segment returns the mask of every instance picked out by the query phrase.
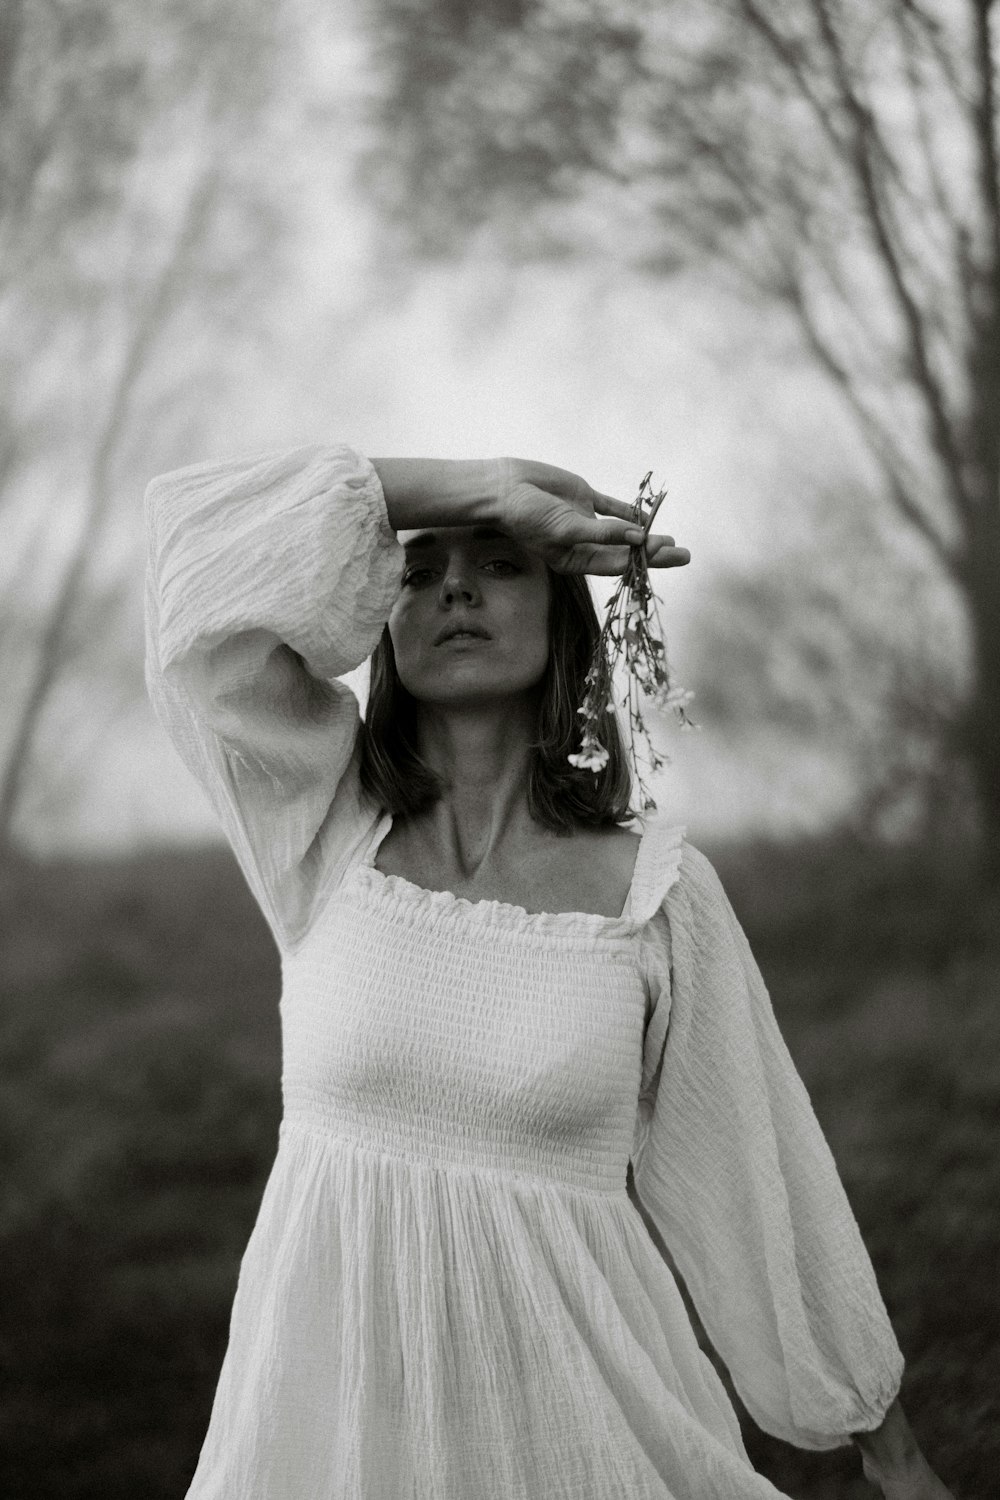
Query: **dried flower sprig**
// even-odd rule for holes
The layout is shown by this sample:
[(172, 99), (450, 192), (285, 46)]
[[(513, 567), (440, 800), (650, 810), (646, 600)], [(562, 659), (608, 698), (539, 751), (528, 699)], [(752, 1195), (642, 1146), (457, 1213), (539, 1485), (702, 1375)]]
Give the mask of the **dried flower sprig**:
[[(668, 757), (655, 750), (642, 711), (643, 694), (650, 699), (657, 710), (671, 710), (685, 730), (698, 728), (686, 710), (694, 695), (674, 682), (668, 663), (666, 646), (655, 594), (650, 581), (644, 541), (631, 547), (629, 563), (607, 606), (594, 658), (586, 678), (586, 697), (577, 714), (583, 719), (581, 750), (567, 758), (576, 767), (599, 773), (610, 758), (599, 731), (603, 718), (614, 713), (614, 673), (620, 659), (624, 658), (627, 692), (620, 705), (628, 712), (630, 746), (644, 811), (656, 810), (656, 804), (642, 779), (636, 747), (636, 736), (645, 741), (650, 771), (655, 772), (668, 763)], [(642, 527), (646, 539), (667, 491), (652, 494), (651, 471), (642, 480), (633, 506), (635, 523)]]

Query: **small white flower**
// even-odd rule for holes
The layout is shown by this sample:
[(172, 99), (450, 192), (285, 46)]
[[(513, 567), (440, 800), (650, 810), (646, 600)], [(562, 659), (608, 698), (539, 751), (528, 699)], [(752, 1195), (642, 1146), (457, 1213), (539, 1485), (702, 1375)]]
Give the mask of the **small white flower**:
[(609, 752), (595, 741), (591, 740), (584, 742), (580, 753), (568, 755), (568, 762), (577, 768), (598, 772), (604, 769), (609, 759)]

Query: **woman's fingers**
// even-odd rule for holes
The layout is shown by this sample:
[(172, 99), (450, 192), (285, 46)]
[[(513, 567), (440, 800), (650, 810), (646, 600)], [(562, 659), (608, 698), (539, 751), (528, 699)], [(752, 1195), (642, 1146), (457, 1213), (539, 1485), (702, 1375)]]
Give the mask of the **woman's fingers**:
[(643, 539), (643, 531), (629, 518), (606, 518), (602, 516), (591, 519), (572, 512), (566, 512), (562, 518), (562, 529), (568, 543), (582, 545), (593, 544), (607, 546), (636, 545)]
[(646, 559), (647, 565), (651, 567), (670, 567), (683, 566), (690, 562), (690, 552), (687, 548), (678, 547), (673, 543), (673, 538), (651, 538), (647, 548)]
[(635, 547), (644, 546), (647, 566), (658, 568), (682, 566), (691, 561), (688, 550), (676, 546), (673, 537), (655, 533), (647, 535), (643, 525), (637, 524), (631, 507), (611, 497), (589, 490), (582, 481), (559, 471), (560, 482), (573, 481), (586, 489), (586, 499), (582, 495), (576, 503), (540, 489), (536, 483), (521, 481), (509, 491), (500, 515), (502, 528), (529, 547), (538, 550), (557, 571), (613, 576), (625, 573)]
[[(625, 574), (635, 549), (631, 546), (605, 545), (593, 546), (587, 543), (578, 543), (563, 552), (557, 560), (550, 559), (550, 564), (556, 571), (588, 574), (599, 576), (612, 576)], [(659, 568), (685, 566), (690, 560), (689, 550), (672, 546), (660, 546), (646, 556), (647, 566)]]
[(617, 517), (635, 523), (635, 510), (634, 506), (598, 492), (592, 490), (592, 504), (596, 513)]
[[(567, 470), (544, 464), (504, 458), (494, 463), (497, 496), (503, 510), (513, 501), (516, 510), (521, 512), (527, 500), (530, 509), (531, 500), (549, 502), (555, 497), (571, 508), (580, 516), (589, 510), (599, 517), (608, 517), (636, 526), (636, 505), (596, 490), (582, 477)], [(637, 525), (642, 528), (644, 523), (641, 514)]]
[[(677, 547), (672, 536), (652, 534), (644, 538), (642, 532), (630, 523), (610, 520), (586, 523), (587, 531), (586, 536), (573, 539), (579, 544), (596, 543), (622, 554), (622, 542), (631, 547), (642, 543), (645, 548), (647, 566), (654, 567), (683, 566), (691, 560), (688, 549)], [(627, 555), (623, 555), (620, 567), (608, 571), (622, 571), (627, 564)]]
[[(672, 567), (685, 565), (691, 560), (688, 549), (677, 547), (673, 536), (652, 533), (645, 537), (642, 530), (630, 517), (624, 521), (597, 521), (587, 539), (618, 549), (619, 544), (625, 541), (630, 547), (642, 541), (645, 548), (647, 565), (651, 567)], [(607, 571), (623, 571), (627, 563), (627, 559), (618, 567)], [(608, 497), (598, 497), (604, 500)]]

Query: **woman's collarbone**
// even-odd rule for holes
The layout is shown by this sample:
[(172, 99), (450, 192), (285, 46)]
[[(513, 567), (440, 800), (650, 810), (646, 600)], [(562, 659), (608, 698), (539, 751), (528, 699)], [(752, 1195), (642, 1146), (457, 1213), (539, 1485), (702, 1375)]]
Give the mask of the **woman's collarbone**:
[(409, 884), (431, 891), (447, 891), (470, 902), (491, 901), (520, 907), (529, 912), (585, 912), (612, 917), (620, 915), (631, 887), (640, 836), (621, 829), (609, 833), (585, 830), (559, 841), (558, 849), (547, 843), (511, 856), (500, 866), (483, 867), (472, 877), (409, 846), (405, 836), (394, 839), (392, 828), (377, 852), (376, 867), (381, 873), (402, 878)]

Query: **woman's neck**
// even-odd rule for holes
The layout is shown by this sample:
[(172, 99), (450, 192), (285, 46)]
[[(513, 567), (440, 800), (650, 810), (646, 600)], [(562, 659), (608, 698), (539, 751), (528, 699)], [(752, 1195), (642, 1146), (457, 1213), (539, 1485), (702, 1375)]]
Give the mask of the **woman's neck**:
[(437, 864), (469, 881), (485, 868), (506, 863), (538, 830), (528, 811), (526, 788), (531, 739), (536, 730), (536, 709), (522, 700), (455, 709), (436, 705), (433, 713), (421, 712), (418, 721), (418, 742), (422, 759), (440, 777), (445, 789), (441, 798), (428, 812), (411, 821), (411, 829)]

